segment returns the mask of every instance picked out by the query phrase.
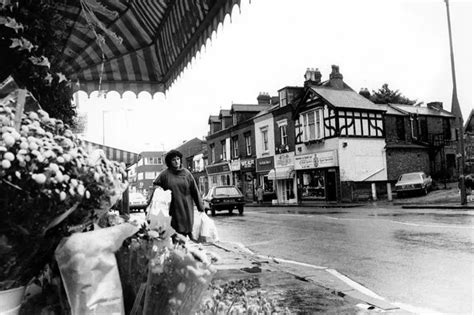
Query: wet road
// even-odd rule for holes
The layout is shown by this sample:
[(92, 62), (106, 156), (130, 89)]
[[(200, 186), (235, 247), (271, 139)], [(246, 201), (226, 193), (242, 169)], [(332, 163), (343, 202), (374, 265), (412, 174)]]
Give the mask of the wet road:
[(221, 213), (214, 217), (221, 240), (239, 242), (257, 253), (336, 269), (391, 302), (405, 304), (415, 308), (421, 313), (428, 313), (434, 311), (444, 314), (473, 314), (474, 254), (473, 240), (474, 236), (474, 211), (405, 209), (393, 208), (354, 208), (332, 209), (290, 208), (252, 208), (248, 207), (243, 217)]

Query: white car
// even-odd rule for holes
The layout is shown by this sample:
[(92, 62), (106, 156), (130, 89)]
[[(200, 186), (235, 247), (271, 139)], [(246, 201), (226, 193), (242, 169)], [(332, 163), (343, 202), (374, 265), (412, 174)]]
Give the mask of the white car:
[(133, 192), (129, 194), (129, 209), (131, 210), (135, 210), (139, 211), (142, 209), (146, 209), (147, 205), (147, 200), (143, 194), (137, 192)]
[(395, 191), (397, 192), (397, 196), (400, 197), (406, 194), (416, 192), (420, 192), (426, 195), (432, 186), (432, 178), (423, 172), (414, 172), (410, 173), (406, 173), (401, 175), (398, 180), (395, 186)]

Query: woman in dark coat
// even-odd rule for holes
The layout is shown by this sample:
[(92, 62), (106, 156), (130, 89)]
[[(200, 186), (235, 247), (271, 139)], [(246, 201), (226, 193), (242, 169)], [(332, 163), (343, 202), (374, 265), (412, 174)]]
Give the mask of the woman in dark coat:
[(177, 232), (185, 236), (192, 238), (192, 232), (194, 217), (193, 203), (196, 204), (197, 210), (201, 212), (204, 211), (203, 204), (197, 185), (190, 171), (186, 169), (182, 168), (182, 154), (176, 150), (171, 150), (166, 154), (165, 161), (167, 169), (161, 172), (158, 177), (154, 180), (153, 184), (161, 187), (165, 190), (171, 190), (172, 196), (170, 207), (171, 225)]

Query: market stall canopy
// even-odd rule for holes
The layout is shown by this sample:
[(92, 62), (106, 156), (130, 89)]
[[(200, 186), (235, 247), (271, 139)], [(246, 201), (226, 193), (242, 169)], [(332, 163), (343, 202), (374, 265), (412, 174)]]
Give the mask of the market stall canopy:
[(140, 155), (136, 153), (108, 146), (85, 140), (82, 140), (85, 148), (88, 153), (98, 149), (103, 150), (107, 159), (119, 162), (123, 162), (127, 167), (134, 164), (138, 162)]
[(89, 94), (93, 91), (117, 91), (121, 93), (128, 91), (138, 92), (147, 91), (152, 94), (166, 91), (191, 60), (216, 30), (227, 14), (231, 14), (234, 5), (240, 6), (240, 0), (112, 0), (66, 0), (56, 3), (57, 12), (63, 16), (62, 22), (66, 24), (68, 30), (63, 35), (62, 59), (59, 64), (64, 74), (74, 82), (79, 82), (79, 89)]

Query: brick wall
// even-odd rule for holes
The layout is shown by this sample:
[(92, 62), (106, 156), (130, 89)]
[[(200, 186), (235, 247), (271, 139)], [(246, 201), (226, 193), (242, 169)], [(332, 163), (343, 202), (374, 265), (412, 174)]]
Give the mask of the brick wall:
[(399, 175), (403, 173), (419, 171), (423, 171), (430, 175), (430, 164), (428, 151), (423, 149), (387, 149), (387, 173), (389, 181), (393, 181), (397, 180)]

